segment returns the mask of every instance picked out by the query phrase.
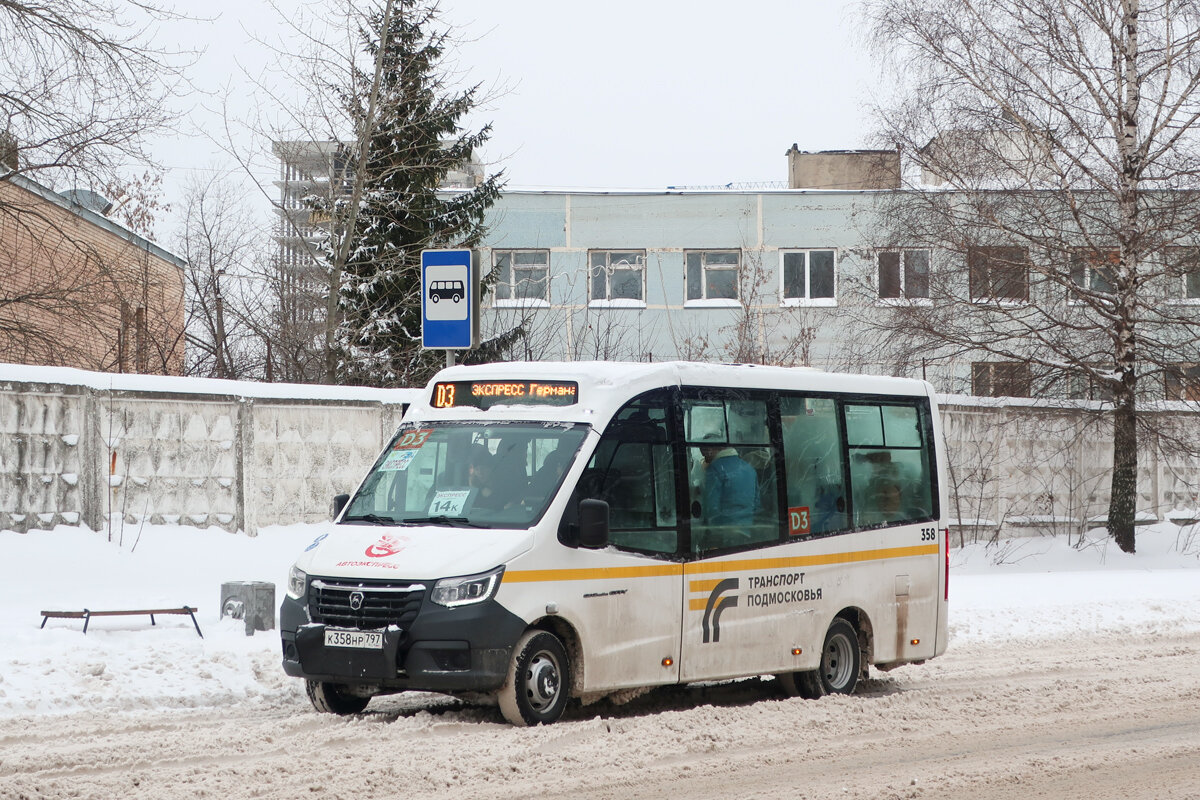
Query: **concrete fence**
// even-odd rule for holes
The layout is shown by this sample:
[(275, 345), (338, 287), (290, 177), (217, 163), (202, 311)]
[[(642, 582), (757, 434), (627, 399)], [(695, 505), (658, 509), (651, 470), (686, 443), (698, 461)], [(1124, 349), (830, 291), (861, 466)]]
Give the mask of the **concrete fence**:
[[(1063, 401), (1057, 403), (944, 395), (940, 398), (944, 437), (947, 445), (951, 519), (956, 543), (1002, 535), (1009, 536), (1056, 534), (1074, 535), (1105, 524), (1110, 497), (1113, 446), (1111, 417), (1100, 403)], [(1138, 457), (1137, 510), (1139, 524), (1166, 521), (1190, 526), (1200, 520), (1200, 415), (1194, 403), (1158, 403), (1143, 407)]]
[[(111, 513), (131, 522), (175, 523), (257, 533), (259, 527), (328, 520), (332, 495), (351, 490), (399, 423), (404, 406), (418, 390), (376, 390), (348, 387), (268, 385), (194, 379), (110, 375), (73, 370), (0, 365), (0, 529), (21, 530), (82, 523), (99, 530)], [(1086, 403), (1037, 404), (1025, 401), (942, 396), (942, 418), (949, 457), (950, 509), (957, 542), (1003, 535), (1074, 534), (1105, 521), (1112, 453), (1111, 426), (1100, 406)], [(1141, 519), (1191, 523), (1200, 518), (1200, 458), (1170, 443), (1200, 438), (1200, 414), (1188, 404), (1174, 403), (1148, 408), (1146, 417), (1161, 434), (1144, 436), (1139, 458), (1138, 508)]]
[(78, 522), (99, 530), (111, 514), (132, 521), (212, 526), (255, 534), (260, 527), (328, 519), (332, 495), (352, 489), (398, 424), (413, 390), (264, 385), (212, 380), (98, 374), (74, 370), (0, 365), (0, 529), (22, 531)]

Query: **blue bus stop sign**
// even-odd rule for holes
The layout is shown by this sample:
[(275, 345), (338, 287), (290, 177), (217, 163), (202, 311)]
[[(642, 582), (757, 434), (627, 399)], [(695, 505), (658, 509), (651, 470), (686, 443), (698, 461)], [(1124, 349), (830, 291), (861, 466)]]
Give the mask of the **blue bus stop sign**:
[(421, 255), (422, 289), (421, 293), (422, 321), (422, 346), (426, 349), (471, 349), (477, 340), (479, 301), (477, 273), (471, 249), (457, 250), (424, 250)]

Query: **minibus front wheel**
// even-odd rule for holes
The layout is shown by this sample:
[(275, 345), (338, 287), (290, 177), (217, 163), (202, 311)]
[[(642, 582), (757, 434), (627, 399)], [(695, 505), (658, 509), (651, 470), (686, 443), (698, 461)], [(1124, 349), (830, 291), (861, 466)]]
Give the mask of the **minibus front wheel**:
[(306, 680), (306, 692), (312, 704), (317, 711), (342, 715), (358, 714), (364, 710), (371, 698), (354, 694), (338, 684)]
[(569, 660), (564, 646), (557, 636), (544, 630), (530, 629), (520, 638), (514, 648), (505, 683), (496, 696), (503, 716), (511, 724), (522, 727), (553, 723), (561, 717), (566, 705), (571, 684)]

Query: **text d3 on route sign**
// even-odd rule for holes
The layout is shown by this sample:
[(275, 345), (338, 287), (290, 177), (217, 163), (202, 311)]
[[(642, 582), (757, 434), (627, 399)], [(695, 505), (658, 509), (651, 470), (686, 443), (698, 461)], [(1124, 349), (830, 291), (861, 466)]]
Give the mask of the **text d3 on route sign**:
[(421, 270), (422, 346), (426, 349), (471, 349), (478, 341), (479, 306), (477, 265), (470, 249), (456, 250), (423, 250), (421, 256)]

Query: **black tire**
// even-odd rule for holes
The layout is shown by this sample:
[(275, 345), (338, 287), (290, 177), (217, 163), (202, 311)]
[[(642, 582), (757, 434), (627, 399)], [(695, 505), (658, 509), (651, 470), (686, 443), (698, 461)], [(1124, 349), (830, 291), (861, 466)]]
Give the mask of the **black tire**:
[(856, 630), (848, 620), (839, 617), (834, 619), (825, 636), (819, 669), (813, 671), (786, 673), (779, 676), (780, 685), (788, 696), (798, 696), (808, 699), (818, 699), (827, 694), (852, 694), (856, 688), (861, 668), (861, 654)]
[(817, 670), (812, 671), (783, 673), (778, 676), (779, 683), (787, 697), (799, 697), (809, 700), (817, 700), (825, 694)]
[(461, 296), (457, 293), (453, 295), (452, 300), (456, 304), (460, 302), (461, 298)]
[(438, 303), (440, 299), (438, 295), (434, 294), (430, 298), (433, 303)]
[(306, 684), (306, 692), (314, 708), (319, 712), (343, 715), (348, 715), (361, 713), (369, 703), (370, 698), (349, 693), (342, 685), (308, 680)]
[(505, 682), (497, 696), (501, 713), (508, 722), (519, 727), (551, 724), (559, 719), (566, 707), (570, 686), (570, 669), (569, 660), (562, 642), (554, 635), (545, 631), (534, 629), (525, 632), (514, 648)]

